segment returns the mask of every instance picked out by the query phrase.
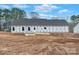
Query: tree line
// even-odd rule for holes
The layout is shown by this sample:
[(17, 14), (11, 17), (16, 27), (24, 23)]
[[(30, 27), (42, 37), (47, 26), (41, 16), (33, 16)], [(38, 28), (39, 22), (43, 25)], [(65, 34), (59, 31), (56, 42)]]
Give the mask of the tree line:
[(26, 16), (26, 12), (25, 11), (18, 8), (12, 8), (11, 10), (9, 9), (0, 9), (0, 20), (3, 19), (7, 20), (16, 19), (20, 19)]
[[(11, 20), (21, 19), (25, 17), (27, 18), (27, 14), (26, 14), (25, 10), (23, 10), (19, 8), (13, 8), (11, 9), (0, 9), (0, 20), (1, 20), (5, 19), (6, 21)], [(36, 18), (40, 18), (38, 13), (36, 12), (31, 12), (31, 16), (30, 14), (31, 18), (35, 19)]]

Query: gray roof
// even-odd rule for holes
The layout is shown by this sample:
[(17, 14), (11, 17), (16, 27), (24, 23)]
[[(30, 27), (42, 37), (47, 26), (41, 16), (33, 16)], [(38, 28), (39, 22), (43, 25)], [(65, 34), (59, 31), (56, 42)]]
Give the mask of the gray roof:
[(68, 26), (68, 23), (64, 20), (58, 20), (56, 19), (52, 20), (40, 19), (22, 19), (20, 20), (15, 20), (11, 22), (11, 26)]

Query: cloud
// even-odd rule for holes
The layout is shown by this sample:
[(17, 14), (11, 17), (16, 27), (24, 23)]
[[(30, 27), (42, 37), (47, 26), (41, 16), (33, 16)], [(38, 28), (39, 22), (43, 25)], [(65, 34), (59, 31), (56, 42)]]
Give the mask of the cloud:
[(24, 4), (20, 5), (22, 4), (15, 4), (11, 6), (7, 5), (0, 5), (0, 8), (5, 9), (5, 8), (8, 9), (13, 7), (20, 8), (28, 8), (29, 6)]
[(13, 7), (20, 8), (26, 8), (30, 7), (26, 5), (16, 4), (14, 5), (13, 6)]
[(47, 17), (49, 15), (43, 14), (38, 14), (42, 17)]
[(52, 19), (50, 18), (54, 17), (56, 16), (45, 14), (39, 14), (41, 18)]
[(49, 8), (47, 9), (52, 8), (54, 9), (59, 8), (57, 6), (49, 4), (44, 4), (41, 6), (45, 7)]
[(64, 10), (60, 10), (57, 12), (62, 14), (67, 12), (71, 12), (73, 11), (66, 9), (62, 9)]
[(59, 8), (57, 6), (48, 4), (42, 4), (44, 5), (36, 6), (35, 7), (35, 11), (43, 12), (47, 12), (52, 10), (53, 9)]
[(7, 5), (0, 5), (1, 10), (2, 9), (6, 9), (4, 8), (8, 9), (11, 7)]

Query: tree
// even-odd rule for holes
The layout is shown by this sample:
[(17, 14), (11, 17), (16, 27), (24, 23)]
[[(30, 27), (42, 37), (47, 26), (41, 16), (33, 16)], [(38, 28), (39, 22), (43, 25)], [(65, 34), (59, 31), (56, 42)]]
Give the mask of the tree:
[(25, 11), (18, 8), (12, 8), (11, 12), (12, 14), (12, 19), (21, 19), (25, 17), (26, 16), (26, 12)]
[(39, 14), (35, 12), (31, 12), (31, 18), (34, 19), (38, 19), (39, 18)]
[(0, 9), (0, 21), (2, 17), (2, 9)]
[(79, 15), (72, 15), (71, 18), (72, 21), (76, 23), (79, 22)]
[(74, 15), (73, 16), (72, 14), (71, 19), (73, 22), (76, 18), (76, 16)]
[(4, 20), (6, 21), (11, 20), (11, 11), (8, 9), (4, 9), (2, 10), (3, 14), (4, 15), (2, 15)]
[[(25, 11), (18, 8), (12, 8), (11, 10), (9, 9), (0, 9), (0, 30), (4, 30), (4, 26), (3, 25), (8, 22), (10, 22), (13, 18), (13, 20), (20, 19), (26, 17), (26, 12)], [(7, 26), (6, 24), (5, 27)]]
[(1, 18), (2, 20), (2, 9), (0, 9), (0, 31), (2, 27), (1, 24), (2, 26)]

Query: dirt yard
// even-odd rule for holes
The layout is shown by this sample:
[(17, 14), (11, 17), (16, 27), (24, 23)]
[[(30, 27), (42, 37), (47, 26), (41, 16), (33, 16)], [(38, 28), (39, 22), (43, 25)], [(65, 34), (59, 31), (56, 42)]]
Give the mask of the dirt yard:
[(15, 34), (7, 32), (0, 32), (0, 54), (3, 55), (71, 55), (76, 54), (74, 55), (79, 55), (79, 34), (67, 33), (50, 33), (49, 35), (43, 34), (38, 34), (31, 36), (26, 36), (23, 34), (19, 34), (17, 33)]

